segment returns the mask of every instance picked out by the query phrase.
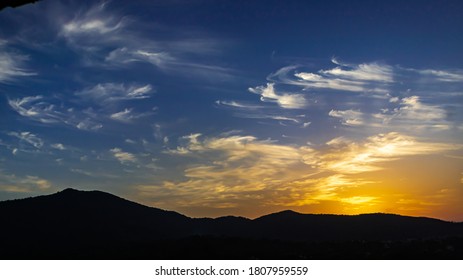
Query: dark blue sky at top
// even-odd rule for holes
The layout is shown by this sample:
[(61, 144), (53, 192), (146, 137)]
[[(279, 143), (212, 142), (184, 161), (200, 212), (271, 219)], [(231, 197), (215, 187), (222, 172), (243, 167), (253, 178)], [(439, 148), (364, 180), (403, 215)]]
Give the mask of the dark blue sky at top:
[[(0, 11), (0, 187), (0, 198), (7, 198), (65, 187), (97, 188), (137, 196), (132, 186), (170, 181), (178, 183), (188, 177), (188, 168), (215, 163), (203, 154), (203, 148), (218, 154), (226, 150), (206, 146), (210, 139), (234, 139), (233, 135), (252, 136), (255, 143), (275, 143), (288, 146), (321, 145), (338, 136), (361, 141), (379, 133), (402, 132), (417, 139), (450, 143), (461, 143), (462, 121), (463, 5), (460, 1), (108, 1), (71, 1), (43, 0), (34, 4)], [(182, 153), (200, 153), (188, 159), (178, 155)]]
[(438, 66), (439, 62), (448, 64), (459, 60), (442, 52), (442, 48), (457, 50), (462, 42), (461, 28), (462, 22), (461, 16), (462, 8), (458, 1), (390, 1), (386, 3), (377, 1), (268, 1), (264, 3), (257, 1), (184, 1), (179, 1), (174, 9), (171, 5), (154, 5), (153, 13), (145, 16), (156, 18), (170, 26), (179, 26), (186, 28), (207, 30), (214, 36), (241, 40), (245, 40), (244, 48), (258, 48), (253, 55), (258, 59), (263, 55), (273, 51), (288, 56), (301, 56), (322, 57), (336, 55), (341, 56), (346, 55), (364, 58), (367, 52), (374, 60), (378, 57), (387, 57), (393, 63), (409, 63), (418, 64), (425, 53), (428, 61), (434, 61)]

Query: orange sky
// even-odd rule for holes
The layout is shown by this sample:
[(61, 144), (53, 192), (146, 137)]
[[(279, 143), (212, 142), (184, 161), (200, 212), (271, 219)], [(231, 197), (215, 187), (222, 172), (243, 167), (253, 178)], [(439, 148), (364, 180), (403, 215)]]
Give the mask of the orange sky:
[(199, 164), (184, 170), (186, 179), (182, 181), (165, 181), (160, 185), (136, 185), (137, 194), (132, 197), (150, 205), (176, 210), (191, 216), (201, 216), (240, 215), (250, 217), (255, 217), (274, 211), (290, 209), (306, 213), (354, 214), (376, 212), (384, 212), (415, 216), (427, 216), (456, 221), (463, 220), (463, 214), (460, 207), (463, 203), (462, 162), (460, 145), (426, 142), (420, 142), (414, 138), (397, 133), (388, 133), (370, 137), (360, 143), (343, 138), (333, 139), (321, 147), (304, 146), (300, 147), (287, 146), (267, 141), (260, 141), (252, 137), (241, 137), (235, 136), (201, 140), (199, 135), (191, 136), (187, 148), (173, 152), (188, 157), (200, 156), (203, 160), (211, 156), (211, 161), (206, 164)]

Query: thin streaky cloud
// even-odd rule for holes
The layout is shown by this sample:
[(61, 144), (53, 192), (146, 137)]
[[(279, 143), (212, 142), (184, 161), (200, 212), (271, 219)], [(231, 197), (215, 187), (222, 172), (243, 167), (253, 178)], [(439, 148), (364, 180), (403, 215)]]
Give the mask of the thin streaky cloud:
[(56, 144), (51, 144), (50, 146), (55, 149), (57, 150), (61, 150), (62, 151), (67, 150), (67, 147), (64, 145), (60, 143), (54, 143)]
[(113, 156), (116, 159), (122, 164), (134, 163), (137, 162), (137, 159), (135, 155), (131, 153), (123, 151), (122, 149), (118, 148), (112, 148), (114, 149), (110, 149), (110, 152)]
[(264, 106), (251, 104), (235, 101), (216, 100), (218, 101), (214, 102), (218, 105), (220, 105), (237, 108), (242, 109), (254, 110), (255, 109), (260, 109), (264, 108)]
[(97, 130), (103, 127), (100, 121), (100, 115), (92, 111), (86, 110), (77, 111), (72, 107), (61, 104), (60, 106), (54, 105), (61, 102), (59, 99), (53, 99), (47, 98), (41, 95), (31, 96), (15, 99), (9, 99), (8, 103), (13, 110), (23, 117), (33, 121), (52, 126), (58, 124), (73, 127), (82, 130)]
[(364, 124), (363, 118), (363, 114), (359, 111), (353, 110), (344, 110), (346, 111), (338, 110), (331, 110), (328, 114), (329, 116), (342, 119), (342, 124), (350, 126), (356, 126)]
[[(374, 201), (377, 197), (369, 195), (344, 195), (346, 188), (353, 189), (376, 182), (350, 176), (381, 170), (385, 163), (399, 160), (402, 158), (417, 155), (428, 155), (461, 148), (457, 146), (439, 143), (422, 142), (414, 138), (397, 133), (372, 135), (363, 141), (356, 141), (345, 138), (336, 138), (319, 147), (306, 146), (285, 145), (248, 135), (236, 135), (208, 138), (196, 133), (182, 138), (188, 142), (174, 150), (165, 151), (171, 157), (179, 157), (187, 155), (191, 158), (199, 158), (203, 160), (201, 164), (183, 165), (184, 180), (165, 180), (157, 184), (136, 185), (137, 190), (146, 194), (153, 194), (152, 198), (163, 205), (174, 203), (188, 206), (205, 204), (215, 207), (233, 197), (244, 194), (258, 204), (275, 203), (287, 206), (316, 204), (327, 201), (357, 204), (363, 201)], [(236, 208), (247, 202), (237, 199), (233, 204)], [(312, 175), (308, 176), (308, 169)], [(275, 199), (276, 192), (279, 199)], [(188, 201), (193, 198), (194, 202)]]
[(417, 73), (425, 77), (432, 78), (438, 81), (445, 82), (463, 82), (463, 71), (459, 69), (457, 70), (453, 70), (431, 69), (421, 69), (405, 68), (401, 68), (407, 71), (409, 71)]
[(117, 121), (128, 123), (141, 118), (149, 116), (153, 114), (153, 112), (138, 113), (134, 113), (132, 108), (125, 108), (125, 109), (119, 112), (114, 113), (110, 115), (110, 118)]
[(278, 93), (275, 89), (275, 83), (267, 83), (267, 86), (259, 86), (252, 88), (248, 88), (248, 91), (252, 93), (257, 94), (261, 96), (260, 100), (264, 102), (272, 102), (276, 103), (281, 107), (287, 109), (300, 109), (306, 107), (307, 101), (304, 96), (305, 95), (300, 94), (284, 93)]
[(53, 188), (52, 183), (45, 179), (38, 176), (27, 175), (19, 176), (12, 174), (4, 174), (0, 169), (0, 190), (3, 191), (17, 193), (39, 193), (43, 191), (48, 191)]
[(8, 135), (11, 136), (15, 137), (24, 142), (29, 144), (38, 149), (40, 149), (43, 147), (44, 143), (44, 142), (40, 137), (33, 133), (25, 131), (21, 132), (9, 132)]
[(16, 53), (18, 52), (7, 51), (5, 46), (7, 45), (6, 41), (2, 41), (0, 38), (0, 83), (10, 83), (16, 80), (20, 77), (31, 76), (38, 75), (34, 72), (26, 69), (24, 65), (28, 58), (27, 56)]
[(96, 85), (77, 92), (76, 91), (75, 95), (85, 99), (89, 99), (98, 102), (105, 102), (109, 103), (114, 102), (128, 100), (133, 100), (150, 98), (153, 91), (153, 87), (149, 84), (143, 85), (127, 85), (119, 83), (100, 83)]
[[(135, 67), (134, 63), (143, 62), (150, 64), (163, 71), (189, 77), (192, 76), (213, 82), (217, 80), (232, 80), (236, 72), (232, 69), (218, 65), (204, 63), (196, 56), (207, 56), (220, 54), (220, 51), (211, 51), (220, 47), (219, 41), (208, 38), (194, 38), (195, 43), (201, 40), (201, 44), (194, 44), (195, 48), (180, 48), (179, 46), (191, 45), (192, 38), (177, 39), (158, 41), (154, 38), (147, 37), (136, 27), (142, 24), (135, 16), (123, 15), (109, 9), (110, 3), (92, 6), (86, 11), (79, 14), (61, 25), (61, 35), (71, 47), (79, 53), (84, 64), (90, 67), (99, 67), (113, 70), (115, 66), (131, 68)], [(203, 50), (197, 47), (204, 46)], [(174, 49), (171, 45), (178, 46)]]

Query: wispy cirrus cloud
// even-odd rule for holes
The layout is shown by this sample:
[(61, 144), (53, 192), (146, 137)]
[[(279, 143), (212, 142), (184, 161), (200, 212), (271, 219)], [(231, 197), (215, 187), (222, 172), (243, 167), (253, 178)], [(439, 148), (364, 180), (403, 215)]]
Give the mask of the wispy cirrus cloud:
[(342, 137), (333, 139), (322, 145), (311, 146), (284, 145), (275, 141), (261, 140), (253, 136), (231, 135), (209, 138), (198, 133), (185, 136), (180, 139), (183, 144), (174, 149), (166, 152), (174, 157), (189, 156), (191, 164), (182, 165), (184, 180), (165, 180), (156, 185), (140, 185), (136, 187), (140, 193), (155, 200), (159, 203), (172, 204), (187, 207), (204, 206), (222, 208), (236, 208), (246, 204), (250, 200), (259, 205), (301, 206), (320, 203), (326, 201), (342, 204), (374, 203), (376, 196), (348, 194), (345, 189), (354, 189), (363, 185), (375, 183), (367, 179), (363, 179), (361, 175), (369, 172), (381, 170), (384, 164), (411, 156), (436, 154), (445, 151), (460, 149), (462, 146), (435, 142), (422, 142), (413, 137), (395, 133), (373, 135), (363, 140), (352, 140)]
[(274, 114), (256, 113), (236, 113), (235, 115), (238, 117), (251, 119), (255, 119), (272, 120), (289, 122), (296, 123), (301, 123), (303, 118), (306, 116), (293, 116), (295, 117)]
[[(228, 79), (232, 79), (234, 71), (224, 66), (205, 63), (203, 58), (220, 54), (220, 41), (204, 38), (198, 38), (196, 33), (192, 38), (186, 36), (182, 38), (163, 38), (157, 40), (151, 36), (146, 36), (140, 28), (147, 29), (134, 16), (124, 15), (110, 9), (111, 2), (101, 4), (95, 5), (61, 23), (60, 32), (61, 37), (75, 50), (80, 54), (85, 65), (107, 68), (122, 67), (130, 68), (136, 63), (146, 63), (154, 66), (158, 69), (168, 72), (173, 72), (177, 75), (181, 74), (185, 76), (208, 77), (210, 81)], [(203, 59), (197, 59), (201, 55)], [(153, 34), (152, 30), (148, 31)]]
[(47, 97), (42, 95), (30, 96), (8, 99), (9, 106), (20, 115), (30, 120), (50, 125), (56, 124), (60, 124), (76, 128), (80, 130), (97, 131), (103, 127), (103, 121), (112, 120), (128, 123), (144, 117), (152, 115), (155, 108), (150, 111), (146, 112), (135, 113), (133, 108), (129, 108), (119, 109), (128, 101), (142, 100), (150, 98), (153, 91), (151, 84), (141, 85), (127, 85), (123, 83), (104, 83), (95, 85), (75, 92), (74, 95), (79, 98), (75, 99), (64, 100), (58, 96)]
[(162, 69), (166, 69), (170, 65), (171, 67), (173, 63), (176, 63), (177, 59), (167, 52), (162, 51), (146, 50), (125, 47), (121, 47), (114, 50), (109, 53), (105, 58), (106, 62), (115, 64), (120, 65), (129, 64), (135, 62), (146, 62)]
[(343, 110), (345, 111), (339, 110), (331, 110), (328, 114), (329, 116), (342, 119), (342, 124), (350, 126), (356, 126), (364, 124), (363, 115), (364, 114), (357, 110)]
[(374, 114), (373, 117), (381, 120), (386, 125), (393, 127), (395, 126), (400, 127), (408, 127), (408, 129), (429, 129), (446, 130), (451, 128), (451, 124), (447, 119), (447, 112), (439, 105), (424, 104), (419, 96), (411, 96), (403, 98), (399, 101), (399, 106), (391, 110), (385, 110), (380, 113)]
[(28, 60), (28, 57), (20, 54), (16, 52), (8, 51), (6, 47), (8, 42), (0, 39), (0, 83), (11, 82), (19, 77), (32, 76), (37, 74), (29, 70), (24, 67), (25, 62)]
[(30, 132), (25, 131), (23, 132), (9, 132), (8, 135), (11, 136), (15, 137), (22, 141), (23, 142), (28, 144), (31, 145), (37, 149), (41, 149), (43, 147), (44, 143), (44, 141), (39, 137), (35, 134)]
[(21, 98), (11, 99), (7, 100), (10, 107), (20, 115), (30, 120), (49, 125), (54, 124), (62, 124), (84, 130), (97, 130), (103, 126), (93, 112), (82, 110), (80, 111), (70, 106), (66, 106), (62, 104), (58, 105), (61, 101), (54, 98), (48, 98), (41, 95), (31, 96)]
[(126, 123), (128, 123), (137, 119), (143, 118), (153, 114), (152, 112), (139, 113), (135, 113), (133, 112), (133, 108), (125, 108), (125, 109), (119, 112), (114, 113), (110, 115), (110, 118), (114, 120)]
[(67, 147), (61, 143), (56, 143), (49, 145), (54, 149), (63, 151), (68, 149), (67, 148)]
[[(359, 129), (368, 129), (374, 133), (399, 131), (407, 133), (411, 131), (415, 136), (421, 135), (427, 132), (448, 131), (459, 126), (456, 119), (461, 118), (461, 114), (456, 113), (460, 108), (459, 82), (463, 76), (463, 71), (459, 69), (448, 70), (438, 69), (415, 69), (389, 65), (384, 63), (374, 62), (355, 64), (342, 63), (335, 59), (331, 60), (336, 67), (307, 72), (303, 66), (290, 66), (284, 67), (266, 77), (270, 82), (265, 86), (250, 88), (249, 91), (261, 95), (261, 101), (277, 103), (280, 109), (310, 108), (323, 115), (339, 120), (342, 125), (349, 129), (350, 133)], [(246, 106), (239, 106), (243, 103), (237, 101), (216, 103), (225, 108), (234, 109), (236, 117), (262, 117), (268, 115), (283, 116), (306, 123), (306, 119), (297, 117), (282, 110), (274, 111), (270, 114), (261, 112), (246, 112)], [(318, 118), (319, 125), (330, 125), (329, 118)], [(317, 125), (313, 115), (308, 114), (311, 124)], [(277, 92), (277, 87), (282, 92), (291, 92), (289, 97)]]
[(75, 126), (77, 129), (81, 130), (92, 131), (96, 131), (100, 130), (103, 126), (100, 122), (92, 120), (93, 119), (87, 118), (85, 119), (79, 120)]
[(66, 114), (65, 112), (60, 112), (58, 108), (54, 104), (47, 102), (43, 95), (38, 95), (36, 96), (30, 96), (22, 98), (13, 99), (9, 99), (8, 103), (12, 109), (22, 116), (44, 123), (56, 123), (64, 121)]
[(264, 108), (263, 106), (259, 105), (250, 104), (242, 102), (235, 101), (217, 100), (215, 103), (218, 105), (220, 105), (237, 108), (240, 109), (246, 109), (251, 110), (256, 109), (260, 109)]
[(118, 148), (112, 148), (114, 149), (110, 149), (110, 152), (113, 156), (115, 158), (122, 164), (134, 163), (137, 162), (137, 159), (135, 155), (131, 153), (123, 151), (122, 149)]
[(112, 69), (115, 67), (129, 67), (135, 62), (144, 62), (165, 70), (172, 67), (171, 63), (178, 63), (178, 58), (171, 54), (170, 51), (163, 49), (160, 44), (151, 38), (143, 35), (137, 27), (137, 22), (136, 18), (119, 13), (110, 9), (111, 3), (107, 2), (91, 6), (82, 12), (61, 23), (60, 28), (60, 36), (65, 40), (69, 47), (75, 50), (80, 57), (84, 65), (91, 67), (96, 67)]
[(281, 93), (282, 94), (277, 93), (274, 87), (274, 83), (267, 83), (267, 86), (260, 86), (247, 89), (252, 93), (259, 94), (261, 97), (261, 101), (266, 102), (273, 102), (277, 103), (281, 107), (287, 109), (300, 109), (306, 107), (307, 102), (303, 94)]
[(51, 182), (47, 180), (37, 176), (26, 175), (24, 176), (19, 176), (12, 174), (6, 174), (0, 169), (0, 191), (14, 193), (38, 193), (52, 189), (53, 187)]
[(435, 154), (445, 151), (461, 149), (462, 145), (444, 143), (422, 142), (413, 137), (394, 132), (371, 136), (360, 142), (353, 141), (343, 137), (335, 138), (327, 142), (325, 146), (319, 151), (313, 150), (305, 156), (305, 163), (314, 165), (321, 169), (336, 172), (340, 174), (354, 174), (372, 171), (381, 170), (380, 164), (385, 162), (397, 160), (405, 156)]
[(367, 63), (355, 65), (345, 64), (341, 64), (333, 58), (332, 62), (338, 66), (334, 68), (326, 70), (320, 70), (315, 72), (297, 71), (297, 66), (287, 66), (270, 75), (269, 79), (277, 83), (300, 86), (306, 89), (321, 90), (331, 90), (355, 92), (366, 92), (387, 93), (390, 84), (395, 81), (393, 80), (394, 69), (389, 65), (377, 63)]
[(221, 101), (219, 100), (214, 103), (219, 107), (226, 108), (230, 109), (234, 111), (233, 115), (240, 118), (255, 119), (269, 120), (273, 120), (288, 123), (302, 123), (307, 122), (305, 114), (296, 114), (289, 112), (285, 111), (281, 112), (272, 107), (260, 105), (256, 105), (248, 102), (228, 101)]
[(420, 69), (404, 68), (404, 70), (414, 72), (419, 74), (429, 79), (436, 80), (442, 82), (452, 82), (454, 83), (459, 82), (463, 82), (463, 71), (458, 69), (459, 70), (451, 70), (429, 69)]
[(108, 2), (105, 2), (92, 6), (87, 10), (67, 15), (73, 18), (64, 22), (60, 22), (60, 35), (65, 38), (70, 45), (75, 48), (90, 52), (97, 51), (101, 44), (90, 44), (90, 40), (97, 40), (101, 43), (107, 44), (111, 42), (118, 42), (124, 39), (123, 29), (126, 25), (126, 18), (111, 13), (107, 11)]
[(111, 16), (105, 13), (105, 7), (109, 4), (106, 2), (94, 6), (86, 12), (79, 14), (73, 19), (62, 26), (62, 35), (68, 38), (73, 38), (81, 36), (98, 36), (116, 32), (124, 27), (124, 18), (119, 18)]
[(437, 131), (448, 130), (452, 127), (452, 123), (447, 120), (447, 112), (442, 106), (423, 103), (419, 96), (412, 96), (401, 98), (391, 98), (389, 102), (393, 104), (392, 108), (381, 109), (379, 112), (373, 113), (362, 112), (359, 110), (332, 110), (327, 114), (331, 117), (340, 119), (342, 124), (348, 126), (383, 128), (389, 131), (412, 131), (416, 132), (433, 130)]
[(106, 103), (128, 100), (134, 100), (150, 98), (153, 91), (152, 85), (148, 84), (144, 85), (126, 85), (122, 83), (105, 83), (101, 84), (99, 83), (92, 87), (87, 88), (83, 90), (75, 92), (75, 95), (85, 99), (89, 99), (98, 102), (108, 102)]
[(393, 82), (393, 68), (388, 65), (376, 63), (365, 63), (356, 65), (354, 64), (345, 64), (341, 63), (336, 59), (332, 59), (331, 62), (339, 66), (328, 70), (320, 70), (319, 73), (327, 76), (327, 77), (350, 80), (359, 81), (369, 81), (386, 82), (388, 83)]

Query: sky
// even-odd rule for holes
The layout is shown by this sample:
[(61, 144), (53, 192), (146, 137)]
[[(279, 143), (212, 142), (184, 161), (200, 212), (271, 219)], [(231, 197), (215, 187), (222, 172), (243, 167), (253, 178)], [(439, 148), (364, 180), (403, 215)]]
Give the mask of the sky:
[(241, 1), (81, 1), (43, 0), (38, 3), (0, 10), (0, 201), (49, 194), (68, 188), (105, 191), (146, 205), (179, 212), (192, 217), (243, 216), (252, 218), (287, 209), (305, 213), (353, 214), (377, 212), (430, 217), (463, 222), (463, 51), (463, 3), (459, 1)]

